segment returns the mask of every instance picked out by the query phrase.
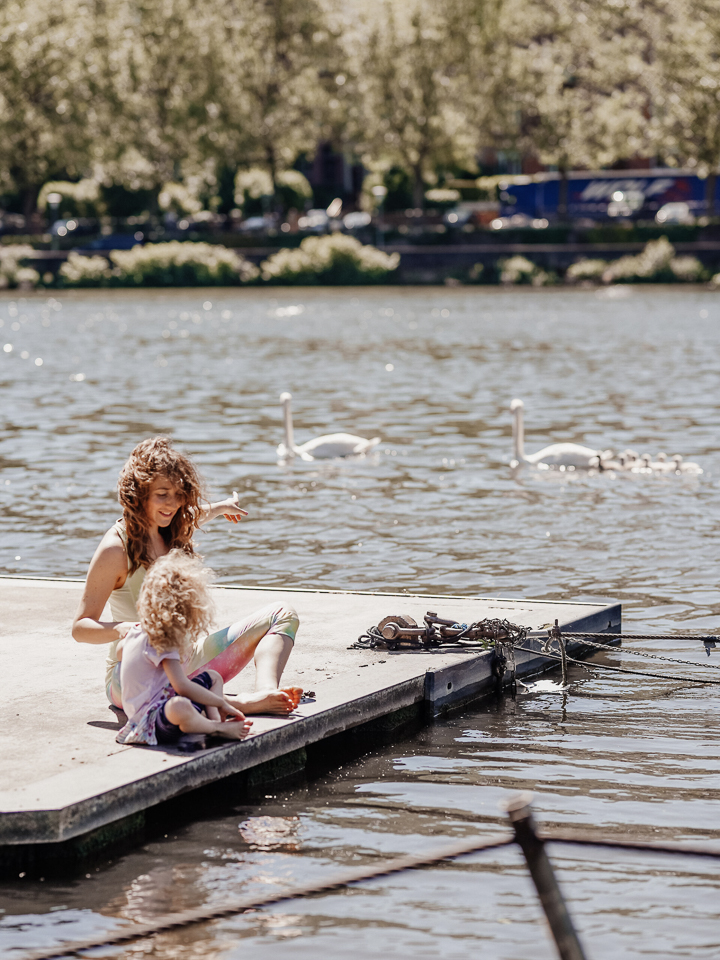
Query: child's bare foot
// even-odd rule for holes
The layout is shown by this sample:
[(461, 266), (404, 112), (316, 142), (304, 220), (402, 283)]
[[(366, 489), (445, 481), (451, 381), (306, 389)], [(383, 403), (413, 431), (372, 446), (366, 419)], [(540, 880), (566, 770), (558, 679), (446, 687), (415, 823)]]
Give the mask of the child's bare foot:
[(244, 695), (242, 700), (228, 700), (231, 705), (247, 714), (270, 714), (284, 716), (292, 712), (298, 704), (302, 693), (302, 689), (293, 687), (273, 690), (263, 690)]
[(219, 721), (216, 728), (215, 735), (228, 739), (237, 740), (245, 739), (249, 733), (252, 725), (252, 721), (229, 719), (225, 721)]

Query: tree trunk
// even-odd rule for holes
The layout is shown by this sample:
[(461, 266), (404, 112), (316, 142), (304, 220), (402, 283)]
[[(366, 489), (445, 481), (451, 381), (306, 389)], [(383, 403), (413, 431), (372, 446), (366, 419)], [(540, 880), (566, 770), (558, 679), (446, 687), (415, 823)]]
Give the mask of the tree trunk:
[(422, 172), (422, 168), (419, 164), (412, 167), (413, 179), (413, 188), (412, 192), (413, 198), (413, 204), (414, 208), (425, 209), (425, 185)]
[(30, 233), (40, 232), (42, 228), (39, 214), (37, 208), (37, 202), (40, 190), (40, 185), (31, 185), (25, 187), (21, 192), (23, 213), (26, 223), (26, 228)]
[(273, 213), (281, 213), (285, 212), (281, 208), (281, 203), (277, 193), (277, 163), (274, 149), (271, 143), (266, 146), (266, 161), (271, 180), (273, 194), (271, 203)]
[(716, 193), (717, 174), (712, 167), (706, 179), (705, 188), (705, 199), (706, 215), (710, 217), (714, 217), (716, 210), (716, 201), (715, 197)]

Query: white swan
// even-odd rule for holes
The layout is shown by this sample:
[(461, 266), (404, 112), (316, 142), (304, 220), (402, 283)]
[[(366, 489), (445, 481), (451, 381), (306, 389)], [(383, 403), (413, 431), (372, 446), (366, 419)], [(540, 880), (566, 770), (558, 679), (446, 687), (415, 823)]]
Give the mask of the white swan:
[(524, 403), (519, 399), (515, 399), (511, 402), (510, 409), (514, 416), (513, 425), (514, 465), (524, 463), (545, 468), (555, 467), (560, 468), (587, 469), (600, 467), (602, 452), (585, 446), (573, 443), (560, 443), (552, 444), (531, 455), (526, 456), (524, 452), (524, 430), (523, 417)]
[(283, 406), (285, 439), (277, 448), (278, 458), (287, 459), (297, 456), (307, 461), (363, 455), (381, 442), (379, 437), (368, 439), (344, 433), (339, 433), (320, 436), (299, 446), (295, 445), (291, 407), (292, 395), (286, 391), (279, 396)]

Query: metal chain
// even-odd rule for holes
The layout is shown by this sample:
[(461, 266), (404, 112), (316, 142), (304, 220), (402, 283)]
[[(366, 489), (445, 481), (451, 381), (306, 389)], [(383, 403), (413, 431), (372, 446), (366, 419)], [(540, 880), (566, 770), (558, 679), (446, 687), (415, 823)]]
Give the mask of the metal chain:
[[(499, 654), (504, 655), (504, 650), (526, 640), (529, 629), (510, 623), (506, 620), (483, 620), (469, 625), (455, 625), (464, 629), (455, 637), (442, 636), (432, 629), (432, 623), (426, 618), (428, 625), (427, 635), (424, 641), (419, 639), (411, 645), (410, 649), (448, 648), (487, 649), (494, 647)], [(601, 650), (613, 650), (614, 646), (589, 638), (653, 640), (677, 640), (678, 636), (669, 635), (568, 632), (561, 633), (564, 638), (578, 640), (588, 646)], [(347, 649), (370, 649), (381, 648), (401, 649), (400, 643), (390, 645), (377, 626), (372, 625)], [(623, 648), (623, 652), (633, 656), (684, 665), (691, 665), (704, 669), (720, 670), (720, 665), (693, 661), (687, 661), (646, 652)], [(489, 633), (495, 631), (496, 639), (464, 639), (471, 632), (484, 627)], [(691, 639), (714, 644), (720, 640), (717, 636), (708, 635)]]
[[(567, 662), (589, 669), (598, 669), (627, 674), (644, 676), (664, 680), (671, 680), (694, 683), (720, 685), (720, 680), (702, 679), (684, 676), (655, 674), (650, 672), (617, 667), (605, 664), (592, 663), (575, 659), (567, 655)], [(562, 657), (545, 652), (541, 652), (525, 647), (518, 646), (515, 648), (562, 663)]]
[(703, 642), (712, 643), (720, 643), (720, 635), (691, 635), (675, 634), (671, 635), (667, 634), (643, 634), (633, 633), (587, 632), (573, 632), (567, 631), (568, 635), (580, 637), (605, 637), (609, 639), (652, 640), (671, 640), (686, 639)]
[[(639, 657), (685, 665), (691, 665), (707, 669), (713, 669), (720, 670), (720, 665), (715, 664), (677, 659), (635, 650), (623, 647), (621, 648), (607, 644), (598, 643), (587, 639), (588, 635), (568, 632), (562, 632), (565, 638), (581, 640), (585, 645), (605, 650), (622, 650), (623, 653)], [(619, 635), (626, 639), (629, 635)]]

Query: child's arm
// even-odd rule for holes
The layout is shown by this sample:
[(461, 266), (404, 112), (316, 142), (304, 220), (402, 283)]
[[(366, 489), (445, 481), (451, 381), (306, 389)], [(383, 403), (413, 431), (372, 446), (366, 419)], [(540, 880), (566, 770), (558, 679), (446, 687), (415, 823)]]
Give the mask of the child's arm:
[(247, 511), (239, 507), (239, 496), (237, 491), (233, 491), (233, 496), (225, 500), (214, 503), (201, 506), (201, 512), (197, 522), (201, 526), (205, 523), (221, 515), (231, 522), (238, 523), (243, 517), (248, 515)]
[(185, 697), (195, 702), (208, 706), (214, 706), (220, 709), (223, 714), (234, 716), (241, 720), (245, 719), (244, 715), (223, 698), (206, 689), (199, 684), (193, 683), (185, 674), (179, 661), (165, 658), (161, 661), (166, 675), (177, 695)]

